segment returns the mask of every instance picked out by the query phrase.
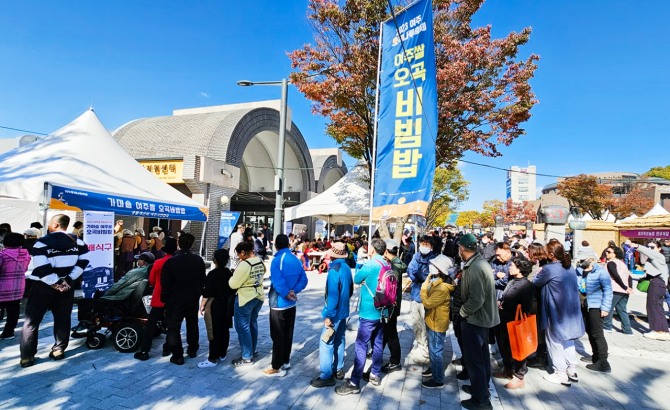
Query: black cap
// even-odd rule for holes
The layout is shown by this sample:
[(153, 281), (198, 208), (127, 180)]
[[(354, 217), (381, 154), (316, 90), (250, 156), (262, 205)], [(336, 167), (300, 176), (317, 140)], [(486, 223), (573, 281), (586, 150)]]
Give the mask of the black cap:
[(34, 228), (41, 229), (43, 228), (43, 225), (39, 222), (33, 222), (32, 224), (31, 222), (30, 228)]

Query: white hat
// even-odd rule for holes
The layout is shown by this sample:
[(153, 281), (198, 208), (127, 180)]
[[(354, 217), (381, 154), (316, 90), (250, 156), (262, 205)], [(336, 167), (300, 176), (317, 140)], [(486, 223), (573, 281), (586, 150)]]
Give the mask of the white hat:
[(578, 249), (575, 260), (581, 261), (591, 259), (598, 259), (593, 249), (589, 247), (582, 247)]
[(441, 272), (448, 275), (449, 271), (453, 266), (453, 261), (448, 257), (446, 255), (440, 254), (429, 262), (433, 265)]

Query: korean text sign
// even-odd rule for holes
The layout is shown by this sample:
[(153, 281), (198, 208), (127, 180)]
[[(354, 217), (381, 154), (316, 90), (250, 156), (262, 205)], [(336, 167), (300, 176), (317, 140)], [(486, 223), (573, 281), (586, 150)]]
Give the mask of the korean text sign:
[(83, 239), (89, 249), (87, 256), (89, 263), (82, 276), (82, 289), (85, 298), (92, 298), (96, 290), (104, 291), (108, 289), (113, 283), (114, 251), (114, 213), (110, 212), (104, 212), (84, 211), (84, 237)]
[(374, 219), (412, 214), (425, 214), (430, 198), (435, 166), (435, 140), (437, 132), (437, 100), (432, 11), (432, 1), (420, 0), (398, 15), (395, 21), (391, 19), (382, 25), (382, 55), (380, 79), (380, 90), (373, 216)]

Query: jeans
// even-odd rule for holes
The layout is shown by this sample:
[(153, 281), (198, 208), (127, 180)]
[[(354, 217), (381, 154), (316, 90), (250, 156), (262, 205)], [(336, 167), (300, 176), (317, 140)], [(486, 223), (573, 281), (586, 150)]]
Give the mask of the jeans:
[(619, 317), (621, 321), (622, 331), (625, 334), (633, 334), (631, 326), (630, 318), (627, 309), (627, 305), (629, 298), (629, 294), (613, 293), (612, 307), (609, 314), (609, 315), (604, 318), (604, 322), (603, 327), (606, 330), (613, 330), (612, 321), (615, 310)]
[(432, 377), (435, 382), (439, 384), (444, 384), (444, 376), (443, 353), (445, 337), (446, 333), (434, 331), (427, 327), (427, 335), (430, 359), (430, 366), (432, 373)]
[(26, 306), (24, 322), (20, 345), (20, 352), (21, 359), (32, 359), (36, 355), (39, 335), (39, 327), (47, 310), (51, 309), (54, 322), (53, 331), (55, 342), (51, 350), (64, 352), (69, 344), (69, 340), (71, 327), (71, 316), (74, 298), (74, 291), (60, 292), (40, 281), (34, 281)]
[(284, 310), (270, 310), (270, 333), (273, 345), (271, 365), (273, 369), (280, 369), (283, 364), (288, 364), (290, 360), (296, 314), (296, 307), (295, 306)]
[(471, 384), (472, 399), (479, 403), (485, 403), (489, 402), (490, 393), (488, 388), (491, 377), (491, 371), (489, 347), (489, 329), (469, 324), (466, 319), (462, 319), (461, 328), (463, 343), (463, 357), (465, 360), (465, 365), (469, 375)]
[(427, 339), (425, 321), (425, 310), (423, 304), (415, 301), (411, 301), (410, 308), (410, 314), (412, 323), (412, 327), (414, 335), (414, 346), (410, 354), (412, 356), (416, 359), (428, 361), (429, 357), (428, 344)]
[(592, 359), (593, 363), (599, 363), (606, 364), (608, 356), (608, 345), (604, 335), (603, 326), (603, 319), (601, 316), (601, 312), (599, 308), (590, 308), (584, 312), (584, 319), (586, 330), (590, 344), (592, 348)]
[[(320, 378), (323, 380), (331, 379), (338, 370), (342, 370), (344, 366), (345, 346), (346, 318), (334, 323), (335, 332), (328, 343), (321, 340), (319, 346)], [(326, 330), (325, 326), (322, 331), (322, 335)]]
[(242, 352), (242, 358), (245, 360), (253, 360), (253, 354), (256, 350), (258, 335), (258, 325), (257, 321), (259, 312), (263, 304), (262, 300), (255, 298), (248, 302), (243, 306), (239, 306), (239, 297), (236, 297), (234, 308), (234, 325), (235, 329), (238, 334), (238, 339)]
[(366, 361), (367, 349), (368, 343), (372, 342), (373, 346), (372, 362), (371, 371), (371, 375), (379, 376), (382, 364), (383, 346), (383, 326), (380, 320), (376, 320), (360, 319), (355, 348), (354, 368), (351, 374), (351, 382), (358, 387), (364, 371), (364, 366)]

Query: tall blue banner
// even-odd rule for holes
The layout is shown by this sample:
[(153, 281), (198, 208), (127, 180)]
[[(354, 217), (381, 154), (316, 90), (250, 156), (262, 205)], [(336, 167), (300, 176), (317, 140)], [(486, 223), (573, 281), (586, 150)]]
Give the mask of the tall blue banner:
[(392, 19), (382, 24), (382, 48), (375, 179), (373, 202), (373, 219), (377, 220), (414, 214), (425, 215), (430, 199), (435, 167), (435, 142), (437, 134), (437, 100), (435, 58), (433, 34), (432, 0), (419, 0)]
[(221, 211), (220, 225), (219, 232), (219, 239), (217, 249), (222, 249), (225, 244), (228, 240), (235, 228), (240, 215), (240, 212)]

